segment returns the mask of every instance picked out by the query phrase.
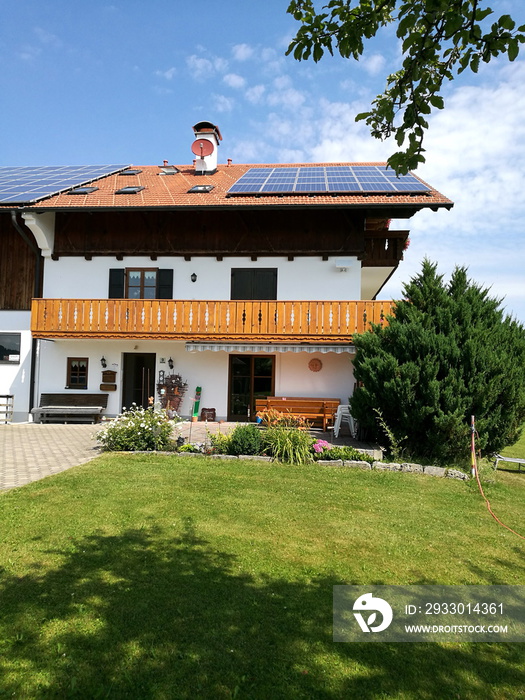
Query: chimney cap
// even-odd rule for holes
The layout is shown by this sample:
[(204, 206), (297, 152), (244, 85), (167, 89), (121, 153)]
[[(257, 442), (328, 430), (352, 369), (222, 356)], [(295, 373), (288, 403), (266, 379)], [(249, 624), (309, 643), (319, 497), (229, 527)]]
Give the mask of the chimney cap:
[(213, 133), (216, 137), (218, 142), (222, 140), (222, 136), (220, 132), (219, 127), (208, 121), (200, 121), (193, 126), (194, 133), (196, 134), (205, 132), (209, 132)]

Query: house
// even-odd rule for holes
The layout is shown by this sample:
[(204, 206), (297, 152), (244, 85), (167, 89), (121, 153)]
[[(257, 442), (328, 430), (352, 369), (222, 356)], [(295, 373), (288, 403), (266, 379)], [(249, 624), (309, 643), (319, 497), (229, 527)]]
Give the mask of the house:
[[(412, 174), (398, 178), (383, 163), (251, 164), (219, 163), (218, 152), (222, 139), (218, 126), (204, 121), (194, 125), (193, 161), (190, 165), (108, 166), (80, 169), (13, 169), (0, 168), (0, 395), (14, 395), (14, 420), (25, 421), (43, 393), (108, 393), (107, 415), (115, 415), (132, 403), (147, 405), (150, 396), (158, 398), (175, 374), (189, 385), (179, 412), (190, 416), (196, 386), (202, 387), (201, 407), (213, 407), (218, 418), (243, 421), (253, 417), (255, 398), (266, 395), (334, 397), (346, 403), (354, 388), (352, 370), (353, 336), (375, 322), (384, 322), (391, 303), (375, 299), (402, 259), (409, 231), (389, 228), (391, 220), (408, 219), (422, 209), (451, 208), (452, 202)], [(28, 180), (15, 179), (21, 170)]]

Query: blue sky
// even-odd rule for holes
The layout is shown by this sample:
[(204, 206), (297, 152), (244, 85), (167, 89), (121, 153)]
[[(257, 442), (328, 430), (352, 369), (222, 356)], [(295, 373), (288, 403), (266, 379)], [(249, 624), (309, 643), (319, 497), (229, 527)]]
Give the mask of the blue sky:
[[(192, 124), (204, 118), (219, 125), (224, 138), (219, 151), (219, 162), (305, 162), (385, 160), (396, 146), (372, 139), (363, 123), (355, 124), (354, 114), (366, 110), (399, 57), (400, 47), (391, 28), (371, 43), (360, 63), (336, 58), (300, 64), (284, 52), (297, 27), (286, 13), (287, 0), (252, 2), (237, 0), (201, 0), (197, 3), (168, 0), (73, 3), (62, 0), (13, 0), (5, 3), (0, 38), (1, 64), (0, 165), (129, 164), (191, 163)], [(419, 270), (424, 255), (436, 262), (447, 279), (455, 264), (468, 266), (470, 278), (491, 289), (493, 296), (503, 297), (506, 310), (525, 323), (525, 52), (512, 65), (503, 58), (481, 68), (478, 76), (464, 75), (446, 87), (446, 109), (430, 117), (431, 130), (426, 140), (427, 162), (417, 173), (456, 202), (452, 211), (418, 213), (410, 222), (411, 244), (398, 271), (381, 293), (382, 298), (399, 298), (403, 283)], [(524, 0), (492, 0), (496, 14), (510, 13), (520, 24), (525, 24)]]

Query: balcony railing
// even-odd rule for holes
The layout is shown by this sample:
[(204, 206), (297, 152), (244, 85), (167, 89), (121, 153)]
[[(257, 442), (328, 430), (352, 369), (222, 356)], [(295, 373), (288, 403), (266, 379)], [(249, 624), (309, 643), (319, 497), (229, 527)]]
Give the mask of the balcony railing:
[(32, 299), (31, 327), (34, 338), (161, 339), (195, 341), (232, 341), (249, 340), (263, 342), (313, 341), (318, 342), (350, 342), (354, 334), (369, 330), (370, 323), (385, 323), (392, 306), (390, 301), (230, 301), (174, 300), (82, 299)]

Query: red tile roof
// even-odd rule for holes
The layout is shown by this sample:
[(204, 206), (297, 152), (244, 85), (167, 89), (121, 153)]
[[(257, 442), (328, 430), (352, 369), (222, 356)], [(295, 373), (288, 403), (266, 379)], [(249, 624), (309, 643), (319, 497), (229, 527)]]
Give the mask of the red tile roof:
[[(243, 164), (219, 165), (214, 175), (195, 175), (194, 167), (189, 165), (176, 166), (181, 172), (170, 175), (162, 175), (162, 166), (131, 166), (142, 170), (139, 174), (131, 176), (115, 174), (93, 182), (100, 189), (88, 195), (76, 195), (60, 194), (23, 208), (40, 210), (57, 209), (140, 208), (207, 207), (329, 207), (400, 206), (408, 206), (416, 209), (425, 208), (450, 207), (454, 204), (427, 183), (430, 192), (422, 194), (331, 194), (302, 195), (226, 196), (229, 189), (249, 168), (290, 167), (321, 165), (374, 165), (385, 166), (386, 163), (369, 162), (365, 163)], [(187, 193), (192, 186), (212, 183), (214, 187), (210, 193)], [(118, 189), (134, 185), (145, 187), (139, 193), (127, 195), (115, 194)]]

